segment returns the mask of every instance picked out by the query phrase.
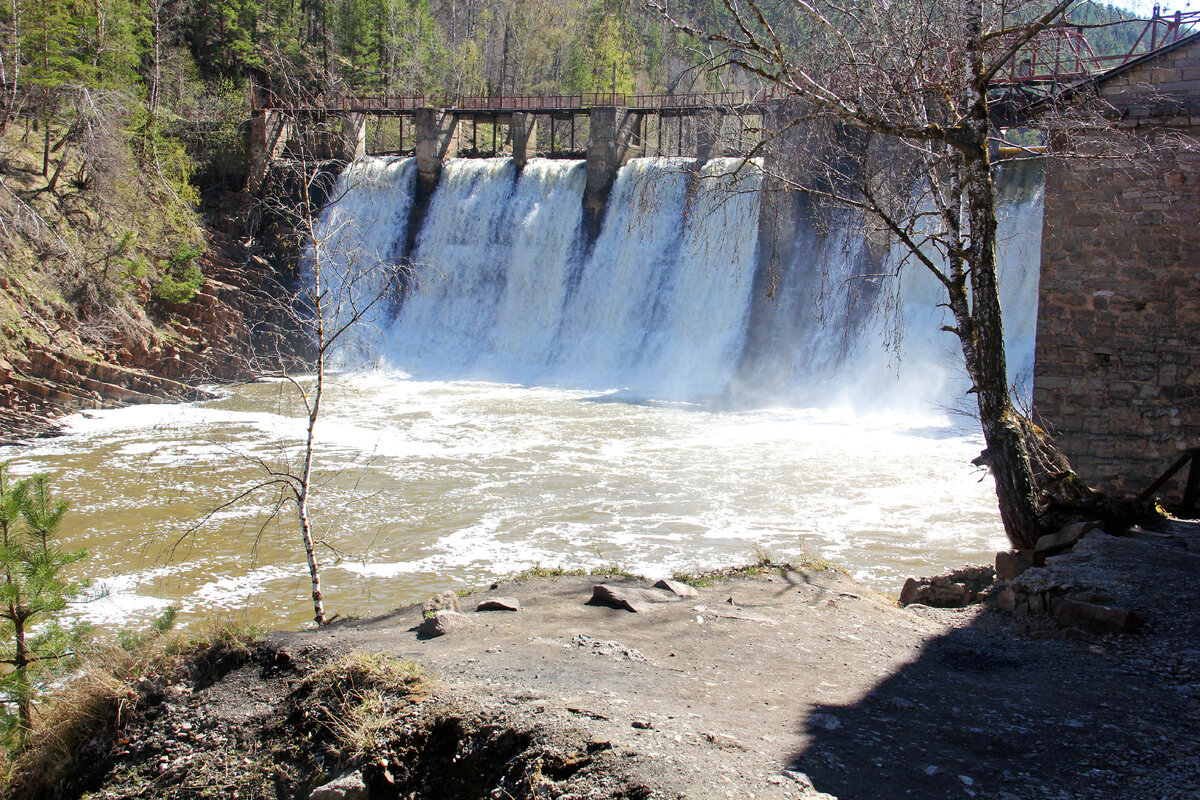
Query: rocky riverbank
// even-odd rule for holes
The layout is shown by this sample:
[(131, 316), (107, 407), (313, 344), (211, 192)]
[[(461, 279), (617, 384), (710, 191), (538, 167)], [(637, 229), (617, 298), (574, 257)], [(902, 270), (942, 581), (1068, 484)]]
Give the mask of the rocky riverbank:
[(64, 796), (116, 797), (475, 798), (953, 798), (1186, 798), (1200, 793), (1200, 643), (1195, 578), (1200, 570), (1200, 531), (1195, 524), (1171, 523), (1160, 531), (1090, 532), (1072, 549), (1027, 572), (1126, 608), (1145, 622), (1136, 633), (1094, 634), (1028, 611), (1019, 616), (982, 603), (953, 609), (899, 605), (826, 568), (764, 567), (722, 575), (693, 589), (613, 575), (521, 579), (463, 597), (442, 597), (426, 608), (411, 606), (377, 618), (339, 622), (320, 632), (272, 634), (253, 649), (165, 679), (146, 680), (120, 720), (76, 757), (87, 768), (61, 787)]
[(25, 288), (0, 284), (0, 294), (13, 292), (12, 303), (23, 305), (23, 319), (37, 335), (24, 336), (0, 356), (0, 444), (12, 444), (54, 431), (59, 417), (77, 410), (114, 407), (140, 403), (178, 402), (205, 398), (201, 383), (251, 378), (249, 323), (268, 300), (265, 289), (271, 277), (267, 263), (250, 259), (241, 243), (225, 233), (209, 230), (209, 250), (199, 260), (205, 282), (189, 302), (175, 305), (143, 297), (142, 301), (155, 317), (154, 324), (136, 328), (105, 327), (94, 319), (78, 318), (62, 310), (48, 317), (49, 306), (32, 305), (21, 299), (28, 293)]

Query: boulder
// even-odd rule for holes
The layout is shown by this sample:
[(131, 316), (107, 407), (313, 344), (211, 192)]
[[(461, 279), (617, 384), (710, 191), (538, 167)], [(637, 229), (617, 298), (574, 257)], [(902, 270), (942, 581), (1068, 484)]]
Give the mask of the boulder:
[(914, 578), (908, 578), (902, 588), (899, 597), (898, 601), (901, 606), (907, 606), (919, 602), (920, 592), (923, 584)]
[(995, 574), (996, 580), (1007, 582), (1014, 579), (1032, 565), (1017, 552), (1002, 551), (996, 553), (995, 568)]
[(367, 800), (367, 788), (360, 771), (353, 772), (344, 774), (325, 784), (314, 789), (308, 796), (308, 800)]
[(476, 612), (497, 611), (507, 611), (514, 612), (520, 610), (520, 601), (514, 597), (493, 597), (482, 601), (478, 603), (475, 610)]
[(1051, 555), (1073, 547), (1085, 534), (1093, 530), (1101, 528), (1101, 523), (1093, 521), (1084, 521), (1067, 526), (1053, 533), (1047, 534), (1038, 539), (1034, 549), (1035, 553), (1046, 555)]
[(592, 598), (588, 601), (590, 605), (602, 605), (627, 610), (633, 612), (645, 612), (652, 604), (676, 601), (681, 598), (661, 590), (600, 584), (594, 586)]
[(661, 579), (653, 585), (655, 588), (667, 591), (676, 596), (682, 598), (688, 598), (697, 596), (697, 591), (694, 587), (682, 582), (669, 579)]
[(435, 595), (422, 603), (421, 609), (422, 613), (422, 617), (430, 617), (438, 611), (447, 610), (458, 612), (461, 610), (458, 596), (455, 592), (448, 590)]
[(456, 611), (448, 610), (435, 611), (432, 616), (426, 617), (418, 628), (418, 635), (422, 638), (432, 638), (456, 632), (468, 628), (474, 627), (475, 623), (467, 616)]
[(1098, 634), (1119, 634), (1135, 631), (1143, 625), (1144, 621), (1134, 612), (1125, 609), (1110, 607), (1071, 598), (1063, 598), (1057, 605), (1054, 615), (1055, 621), (1062, 625)]

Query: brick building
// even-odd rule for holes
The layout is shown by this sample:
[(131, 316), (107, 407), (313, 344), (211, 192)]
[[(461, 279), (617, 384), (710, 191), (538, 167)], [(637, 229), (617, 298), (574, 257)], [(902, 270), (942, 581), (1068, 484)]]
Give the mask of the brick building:
[[(1189, 446), (1200, 445), (1200, 33), (1099, 76), (1095, 81), (1101, 97), (1115, 109), (1119, 124), (1153, 146), (1152, 163), (1131, 164), (1102, 159), (1049, 159), (1047, 167), (1034, 385), (1034, 407), (1037, 420), (1053, 432), (1082, 478), (1098, 488), (1128, 495), (1141, 491)], [(1181, 490), (1178, 478), (1166, 491), (1177, 498)]]

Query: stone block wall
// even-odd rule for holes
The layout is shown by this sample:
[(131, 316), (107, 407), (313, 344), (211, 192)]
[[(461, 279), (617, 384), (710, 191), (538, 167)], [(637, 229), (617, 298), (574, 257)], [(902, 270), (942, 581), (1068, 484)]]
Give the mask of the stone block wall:
[[(1188, 446), (1200, 445), (1200, 148), (1180, 147), (1180, 136), (1191, 136), (1200, 146), (1200, 40), (1116, 75), (1101, 86), (1101, 95), (1118, 109), (1119, 123), (1153, 147), (1154, 156), (1137, 165), (1126, 163), (1115, 169), (1112, 160), (1051, 159), (1047, 167), (1033, 408), (1039, 422), (1053, 432), (1081, 477), (1098, 488), (1124, 495), (1138, 494)], [(1178, 484), (1166, 490), (1178, 496)]]

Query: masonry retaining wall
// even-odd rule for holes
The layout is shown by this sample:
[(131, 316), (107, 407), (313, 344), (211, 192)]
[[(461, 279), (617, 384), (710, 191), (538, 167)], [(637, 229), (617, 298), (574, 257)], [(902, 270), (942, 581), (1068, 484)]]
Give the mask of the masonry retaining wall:
[[(1200, 140), (1200, 43), (1193, 43), (1125, 71), (1100, 84), (1102, 96), (1116, 107), (1119, 124), (1153, 147), (1155, 155), (1145, 163), (1114, 168), (1112, 159), (1051, 159), (1047, 168), (1033, 405), (1038, 421), (1053, 432), (1082, 479), (1101, 489), (1126, 495), (1139, 493), (1188, 446), (1200, 444), (1200, 153), (1194, 147)], [(1181, 137), (1195, 137), (1191, 147), (1180, 145)]]

